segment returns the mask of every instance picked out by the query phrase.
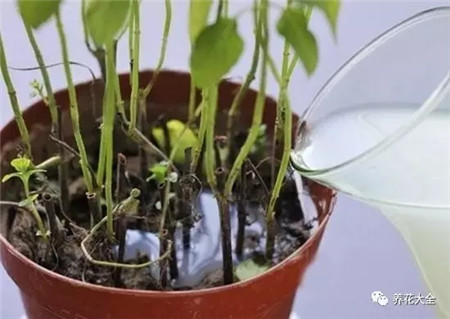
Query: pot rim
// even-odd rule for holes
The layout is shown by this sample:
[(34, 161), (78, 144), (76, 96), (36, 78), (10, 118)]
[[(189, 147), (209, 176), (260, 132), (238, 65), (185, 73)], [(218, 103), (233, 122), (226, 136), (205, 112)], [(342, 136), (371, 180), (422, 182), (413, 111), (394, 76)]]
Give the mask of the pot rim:
[[(308, 250), (326, 226), (335, 206), (335, 191), (332, 192), (330, 204), (328, 210), (320, 220), (320, 223), (315, 230), (313, 235), (308, 238), (307, 241), (281, 262), (272, 267), (268, 270), (256, 276), (246, 280), (222, 286), (203, 289), (190, 290), (170, 291), (137, 290), (102, 286), (84, 282), (53, 272), (30, 260), (13, 247), (5, 237), (0, 232), (0, 244), (5, 246), (7, 251), (29, 267), (33, 268), (54, 280), (61, 281), (67, 284), (80, 288), (84, 288), (101, 292), (117, 293), (122, 295), (139, 296), (166, 297), (171, 297), (183, 295), (196, 295), (208, 293), (218, 293), (248, 285), (282, 268), (287, 264), (295, 261), (300, 258), (301, 254)], [(42, 104), (42, 100), (38, 100), (23, 111), (23, 117), (27, 118), (33, 109)], [(164, 69), (159, 73), (178, 74), (189, 74), (187, 71)], [(0, 134), (14, 125), (14, 119), (11, 119), (7, 124), (0, 129)], [(92, 80), (76, 83), (75, 87), (92, 84)], [(55, 91), (54, 95), (62, 94), (67, 91), (67, 87), (59, 90)], [(230, 84), (239, 85), (239, 83), (228, 79), (222, 80)], [(148, 69), (140, 71), (140, 75), (151, 72), (154, 70)], [(119, 73), (119, 77), (128, 76), (129, 72)], [(0, 253), (0, 259), (4, 260), (1, 255)], [(266, 95), (266, 99), (271, 97)], [(248, 89), (255, 91), (251, 88)]]

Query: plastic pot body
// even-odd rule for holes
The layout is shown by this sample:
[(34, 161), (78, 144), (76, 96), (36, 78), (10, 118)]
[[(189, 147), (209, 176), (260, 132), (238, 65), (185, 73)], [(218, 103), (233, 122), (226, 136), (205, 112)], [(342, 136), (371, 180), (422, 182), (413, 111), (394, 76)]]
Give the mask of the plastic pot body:
[[(288, 258), (265, 273), (250, 280), (216, 288), (200, 290), (168, 292), (127, 290), (97, 286), (68, 278), (52, 272), (32, 262), (12, 247), (6, 239), (7, 230), (3, 220), (0, 241), (1, 260), (9, 275), (19, 287), (24, 305), (29, 319), (220, 319), (287, 319), (290, 315), (295, 295), (305, 272), (316, 256), (321, 239), (332, 210), (334, 195), (332, 191), (311, 182), (309, 191), (317, 209), (320, 223), (316, 232), (307, 242)], [(156, 119), (161, 113), (170, 118), (186, 119), (189, 96), (190, 78), (188, 74), (179, 72), (165, 71), (160, 74), (148, 99), (149, 103), (148, 116)], [(89, 83), (77, 85), (77, 94), (80, 106), (82, 132), (87, 138), (98, 129), (94, 119), (101, 114), (101, 83)], [(39, 101), (24, 112), (24, 118), (30, 130), (37, 126), (43, 134), (48, 134), (50, 119), (45, 104)], [(226, 112), (239, 88), (238, 84), (224, 81), (219, 88), (219, 111), (217, 124), (219, 130), (224, 129)], [(0, 131), (2, 165), (2, 172), (11, 155), (10, 146), (17, 142), (19, 135), (15, 122), (11, 122)], [(256, 93), (250, 89), (243, 101), (238, 121), (242, 125), (250, 125)], [(70, 130), (71, 126), (67, 110), (69, 106), (67, 90), (55, 93), (58, 104), (63, 107), (63, 127), (68, 141), (72, 138)], [(267, 124), (269, 135), (272, 131), (276, 112), (276, 102), (267, 97), (263, 121)], [(123, 96), (129, 96), (130, 92), (128, 74), (120, 77)], [(141, 72), (141, 83), (146, 83), (153, 75), (152, 71)], [(39, 153), (38, 143), (33, 143), (35, 157), (46, 156)]]

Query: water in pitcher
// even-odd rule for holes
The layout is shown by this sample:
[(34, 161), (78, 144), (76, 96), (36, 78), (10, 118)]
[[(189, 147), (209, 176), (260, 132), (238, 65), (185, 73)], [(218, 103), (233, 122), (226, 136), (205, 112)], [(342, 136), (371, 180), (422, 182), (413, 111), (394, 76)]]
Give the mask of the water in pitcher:
[[(393, 134), (405, 123), (409, 122), (420, 105), (415, 107), (405, 103), (384, 103), (386, 104), (359, 105), (347, 108), (343, 111), (329, 114), (311, 127), (306, 123), (301, 140), (292, 154), (292, 161), (302, 174), (339, 191), (346, 193), (377, 208), (394, 224), (407, 242), (423, 275), (425, 281), (436, 300), (442, 318), (450, 318), (450, 111), (448, 106), (428, 114), (415, 126), (411, 128), (398, 139), (394, 139), (380, 151), (369, 149), (386, 142), (386, 136)], [(361, 154), (369, 156), (357, 158)], [(345, 164), (336, 167), (340, 162)]]

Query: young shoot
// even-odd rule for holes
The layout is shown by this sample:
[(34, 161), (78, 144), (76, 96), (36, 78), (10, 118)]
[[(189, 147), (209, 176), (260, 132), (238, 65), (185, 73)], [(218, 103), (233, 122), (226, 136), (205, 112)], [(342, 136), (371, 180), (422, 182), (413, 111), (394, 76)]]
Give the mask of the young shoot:
[(30, 84), (32, 91), (30, 94), (30, 98), (40, 97), (45, 104), (48, 105), (48, 100), (45, 95), (43, 85), (38, 80), (34, 79)]
[(6, 182), (12, 178), (19, 178), (21, 181), (24, 189), (25, 197), (19, 204), (18, 206), (23, 208), (30, 212), (33, 216), (36, 222), (38, 229), (37, 236), (42, 238), (44, 241), (48, 241), (48, 237), (50, 236), (50, 232), (46, 229), (37, 209), (35, 203), (39, 195), (39, 194), (30, 191), (30, 187), (29, 182), (31, 177), (36, 174), (47, 172), (43, 169), (35, 168), (30, 159), (26, 157), (19, 157), (11, 160), (11, 165), (15, 170), (15, 172), (5, 175), (2, 179), (2, 183)]
[(151, 174), (146, 180), (148, 182), (152, 181), (150, 180), (154, 180), (159, 184), (160, 184), (164, 183), (168, 174), (169, 166), (169, 162), (165, 161), (163, 161), (153, 165), (149, 170)]

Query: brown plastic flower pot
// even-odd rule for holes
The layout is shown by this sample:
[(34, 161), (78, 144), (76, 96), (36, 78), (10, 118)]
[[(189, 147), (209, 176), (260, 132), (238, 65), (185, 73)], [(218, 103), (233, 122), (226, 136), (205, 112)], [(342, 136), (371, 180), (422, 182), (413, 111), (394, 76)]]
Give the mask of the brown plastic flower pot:
[[(265, 273), (246, 281), (211, 289), (171, 292), (129, 290), (103, 287), (85, 283), (65, 277), (50, 271), (34, 263), (19, 253), (7, 240), (6, 220), (1, 221), (0, 249), (2, 262), (9, 275), (19, 287), (24, 305), (29, 319), (202, 319), (224, 318), (245, 319), (284, 319), (290, 316), (295, 294), (306, 270), (314, 260), (324, 231), (333, 208), (334, 193), (330, 190), (312, 182), (308, 181), (310, 195), (318, 212), (320, 224), (314, 235), (292, 255)], [(189, 96), (190, 76), (186, 73), (166, 71), (160, 73), (149, 99), (150, 103), (148, 115), (154, 117), (164, 113), (171, 118), (186, 119), (186, 106)], [(86, 139), (97, 130), (94, 118), (101, 103), (101, 94), (93, 94), (96, 84), (85, 83), (77, 86), (77, 91), (81, 114), (81, 123)], [(49, 129), (50, 119), (45, 105), (42, 101), (33, 105), (24, 112), (24, 118), (30, 130), (39, 131), (36, 141), (45, 140)], [(14, 154), (11, 146), (18, 141), (19, 135), (15, 122), (11, 122), (0, 132), (1, 142), (2, 169), (4, 175), (6, 167), (4, 163)], [(240, 85), (225, 81), (221, 85), (219, 93), (219, 108), (223, 111), (229, 106)], [(243, 102), (239, 120), (242, 125), (250, 125), (256, 92), (249, 91)], [(276, 102), (267, 97), (264, 118), (270, 135), (273, 130)], [(57, 103), (67, 110), (69, 105), (67, 89), (56, 93)], [(128, 75), (122, 75), (120, 79), (124, 97), (130, 95)], [(65, 138), (70, 140), (71, 125), (67, 114), (64, 114), (63, 125), (66, 134)], [(154, 73), (148, 71), (141, 73), (141, 83), (146, 83)], [(49, 155), (39, 154), (39, 142), (33, 143), (35, 158)], [(218, 120), (218, 126), (223, 125), (224, 120)], [(2, 192), (8, 191), (2, 186)]]

